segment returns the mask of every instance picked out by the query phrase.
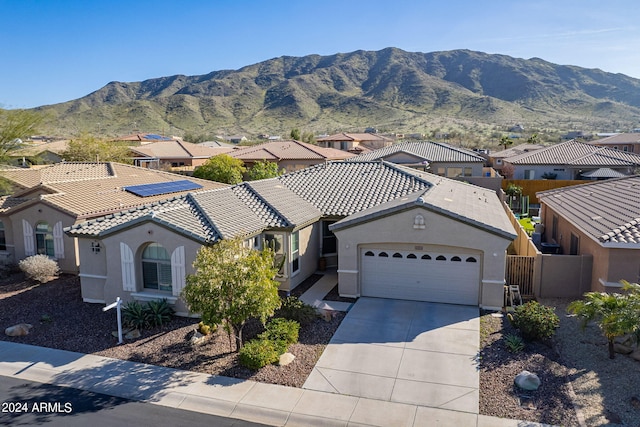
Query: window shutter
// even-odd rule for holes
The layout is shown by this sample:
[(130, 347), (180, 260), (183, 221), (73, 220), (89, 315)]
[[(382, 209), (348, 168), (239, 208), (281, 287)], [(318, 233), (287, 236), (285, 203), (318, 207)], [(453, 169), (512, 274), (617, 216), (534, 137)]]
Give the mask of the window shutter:
[(123, 291), (133, 292), (136, 290), (135, 281), (135, 277), (134, 260), (133, 253), (131, 249), (126, 243), (120, 242), (121, 267), (122, 273)]
[(54, 225), (53, 231), (54, 255), (54, 257), (58, 259), (64, 259), (64, 252), (63, 229), (61, 220)]
[(173, 252), (171, 256), (172, 284), (172, 290), (174, 296), (179, 296), (181, 292), (185, 285), (185, 261), (184, 246), (178, 246)]
[(35, 255), (35, 244), (34, 240), (33, 229), (31, 225), (27, 221), (23, 219), (22, 221), (25, 252), (25, 256), (30, 256)]

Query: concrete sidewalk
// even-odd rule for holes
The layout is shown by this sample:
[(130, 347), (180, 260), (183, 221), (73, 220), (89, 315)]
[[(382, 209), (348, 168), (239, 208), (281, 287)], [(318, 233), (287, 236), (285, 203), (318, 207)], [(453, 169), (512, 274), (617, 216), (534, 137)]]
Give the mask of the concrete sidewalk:
[(447, 426), (504, 427), (540, 426), (540, 424), (513, 420), (507, 420), (467, 413), (337, 394), (267, 384), (173, 369), (97, 356), (8, 342), (0, 341), (0, 375), (101, 393), (170, 407), (239, 419), (276, 426)]

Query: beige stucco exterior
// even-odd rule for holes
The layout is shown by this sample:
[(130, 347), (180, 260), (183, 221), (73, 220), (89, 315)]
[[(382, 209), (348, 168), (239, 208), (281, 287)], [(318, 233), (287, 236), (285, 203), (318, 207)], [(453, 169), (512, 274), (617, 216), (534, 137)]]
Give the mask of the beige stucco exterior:
[[(628, 248), (607, 247), (596, 241), (564, 218), (547, 205), (543, 203), (541, 207), (541, 215), (545, 228), (544, 241), (559, 243), (563, 254), (570, 255), (570, 243), (572, 234), (578, 237), (578, 249), (576, 255), (592, 255), (593, 261), (589, 290), (598, 292), (607, 291), (615, 292), (619, 290), (621, 280), (632, 282), (638, 282), (640, 278), (640, 248), (633, 248), (631, 244)], [(554, 216), (558, 219), (555, 234), (553, 230), (553, 220)]]
[[(338, 240), (339, 267), (339, 293), (344, 296), (356, 297), (361, 295), (360, 253), (362, 248), (368, 245), (384, 245), (406, 249), (417, 247), (438, 248), (449, 250), (462, 250), (467, 253), (477, 253), (481, 261), (478, 303), (483, 308), (499, 308), (503, 306), (503, 300), (506, 254), (506, 250), (511, 240), (461, 221), (418, 207), (414, 207), (394, 214), (377, 218), (334, 230)], [(423, 215), (425, 228), (414, 228), (415, 215)]]

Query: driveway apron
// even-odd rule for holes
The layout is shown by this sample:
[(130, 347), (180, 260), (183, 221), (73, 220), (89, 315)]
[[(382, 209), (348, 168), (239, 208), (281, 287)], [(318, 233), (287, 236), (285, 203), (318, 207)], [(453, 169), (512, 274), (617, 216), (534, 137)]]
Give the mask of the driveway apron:
[(479, 375), (477, 358), (479, 349), (479, 308), (470, 306), (361, 297), (351, 309), (323, 353), (303, 388), (352, 396), (479, 414)]

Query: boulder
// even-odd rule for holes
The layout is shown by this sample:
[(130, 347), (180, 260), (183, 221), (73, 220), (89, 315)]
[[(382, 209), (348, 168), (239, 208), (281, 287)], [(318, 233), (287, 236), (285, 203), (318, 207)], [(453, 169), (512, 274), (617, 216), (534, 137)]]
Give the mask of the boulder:
[(514, 381), (516, 385), (520, 388), (524, 390), (533, 391), (537, 390), (540, 386), (541, 382), (537, 375), (528, 371), (524, 370), (516, 376)]
[(633, 348), (624, 344), (618, 343), (614, 343), (614, 352), (621, 354), (630, 354), (633, 350)]
[(189, 340), (191, 344), (198, 345), (202, 343), (203, 343), (206, 338), (206, 335), (204, 335), (198, 330), (194, 330)]
[(28, 335), (29, 331), (33, 326), (34, 325), (23, 323), (12, 326), (11, 326), (5, 329), (5, 335), (15, 337), (20, 336), (24, 336)]
[(281, 366), (285, 366), (291, 363), (292, 363), (295, 358), (295, 356), (291, 353), (287, 353), (289, 352), (282, 354), (279, 359), (279, 365)]
[(636, 348), (630, 355), (631, 358), (637, 361), (640, 361), (640, 348)]
[(136, 339), (141, 337), (141, 333), (140, 332), (138, 329), (133, 329), (125, 334), (124, 337), (126, 339)]

